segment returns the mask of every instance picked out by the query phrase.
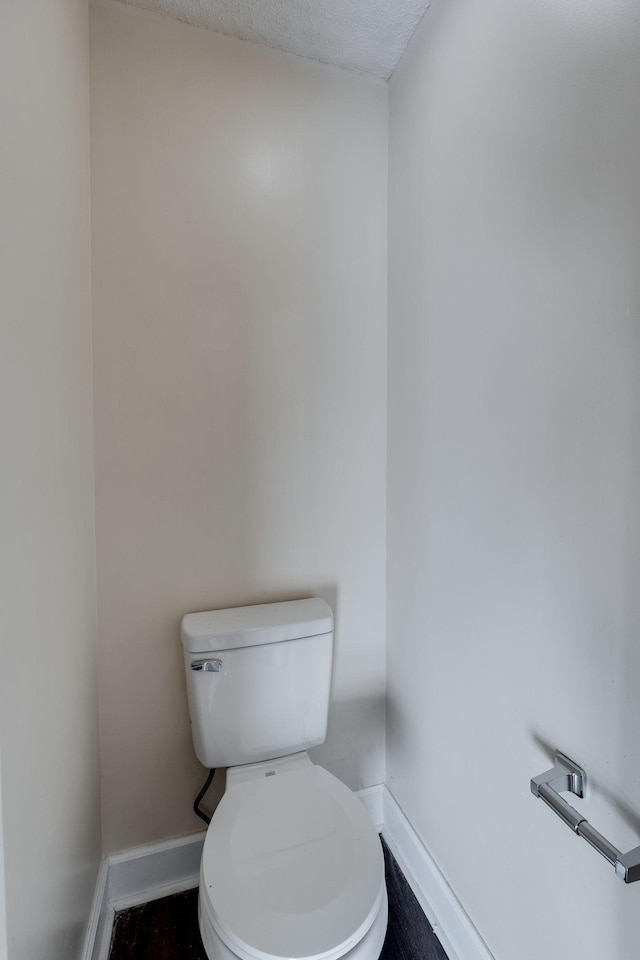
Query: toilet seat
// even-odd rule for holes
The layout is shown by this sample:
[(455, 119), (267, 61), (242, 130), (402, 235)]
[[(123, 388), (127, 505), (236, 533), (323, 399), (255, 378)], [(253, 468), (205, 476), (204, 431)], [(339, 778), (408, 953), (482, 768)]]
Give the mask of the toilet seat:
[(338, 960), (363, 939), (386, 904), (383, 856), (379, 839), (366, 809), (347, 787), (321, 767), (313, 765), (305, 753), (228, 772), (228, 787), (213, 817), (206, 836), (201, 867), (200, 902), (201, 922), (209, 924), (223, 943), (241, 960)]

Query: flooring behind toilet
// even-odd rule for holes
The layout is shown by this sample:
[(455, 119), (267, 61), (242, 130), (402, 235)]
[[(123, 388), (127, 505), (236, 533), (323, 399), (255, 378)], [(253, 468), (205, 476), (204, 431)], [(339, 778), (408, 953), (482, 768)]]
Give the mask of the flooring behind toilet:
[[(109, 960), (207, 960), (199, 934), (197, 918), (197, 890), (192, 890), (119, 912), (116, 916)], [(383, 840), (389, 907), (389, 920), (387, 934), (380, 960), (448, 960), (446, 955), (400, 869)]]

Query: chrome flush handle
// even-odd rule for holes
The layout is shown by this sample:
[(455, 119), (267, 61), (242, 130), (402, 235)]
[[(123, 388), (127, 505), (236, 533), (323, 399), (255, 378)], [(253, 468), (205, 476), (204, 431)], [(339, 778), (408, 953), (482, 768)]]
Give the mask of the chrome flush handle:
[(203, 659), (197, 660), (191, 662), (190, 666), (192, 671), (207, 672), (220, 672), (222, 668), (222, 661), (219, 659)]

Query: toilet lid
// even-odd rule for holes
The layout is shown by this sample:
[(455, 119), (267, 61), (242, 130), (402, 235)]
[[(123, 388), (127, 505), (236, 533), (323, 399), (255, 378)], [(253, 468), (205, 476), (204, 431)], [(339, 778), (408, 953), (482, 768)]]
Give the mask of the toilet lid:
[(218, 935), (234, 953), (245, 960), (272, 960), (277, 957), (301, 960), (330, 960), (341, 956), (360, 941), (375, 920), (385, 894), (384, 867), (381, 847), (375, 828), (364, 806), (345, 785), (319, 766), (308, 765), (302, 769), (254, 778), (228, 787), (209, 826), (203, 851), (200, 894), (206, 911)]

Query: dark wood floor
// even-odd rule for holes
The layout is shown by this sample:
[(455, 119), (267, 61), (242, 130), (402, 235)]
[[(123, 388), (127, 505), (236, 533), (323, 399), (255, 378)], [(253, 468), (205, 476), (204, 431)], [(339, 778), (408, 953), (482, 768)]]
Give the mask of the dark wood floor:
[[(197, 918), (197, 890), (192, 890), (117, 913), (115, 920), (109, 960), (207, 960), (199, 934)], [(395, 860), (383, 842), (389, 905), (389, 920), (387, 933), (380, 960), (447, 960), (446, 954), (432, 930)]]

